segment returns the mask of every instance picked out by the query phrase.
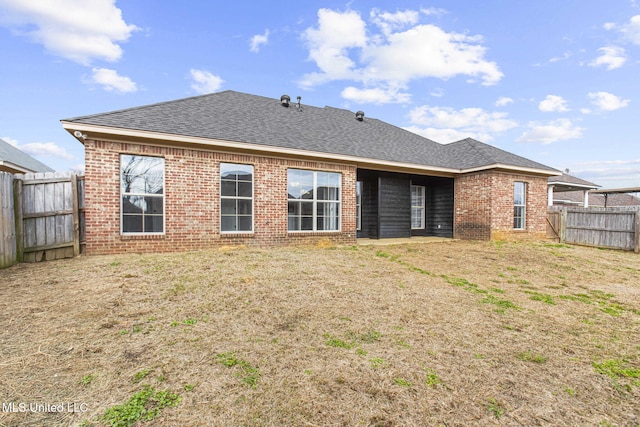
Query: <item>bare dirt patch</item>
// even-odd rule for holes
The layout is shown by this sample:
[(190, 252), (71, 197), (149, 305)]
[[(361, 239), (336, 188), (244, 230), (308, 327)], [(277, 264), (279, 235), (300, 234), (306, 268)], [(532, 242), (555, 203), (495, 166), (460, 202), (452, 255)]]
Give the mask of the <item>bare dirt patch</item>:
[(146, 403), (146, 410), (158, 409), (150, 420), (135, 425), (362, 426), (482, 425), (637, 426), (640, 421), (640, 256), (630, 253), (549, 244), (453, 242), (444, 243), (326, 248), (290, 248), (263, 250), (240, 248), (178, 254), (87, 257), (36, 264), (22, 264), (0, 271), (0, 425), (106, 425), (104, 411), (125, 403), (144, 390), (166, 391), (180, 395), (178, 406), (162, 405), (161, 398)]

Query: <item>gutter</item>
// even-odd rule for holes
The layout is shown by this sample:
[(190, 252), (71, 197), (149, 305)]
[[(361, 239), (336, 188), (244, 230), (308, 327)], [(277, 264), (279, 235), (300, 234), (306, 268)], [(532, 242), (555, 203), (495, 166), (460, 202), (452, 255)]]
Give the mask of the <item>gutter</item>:
[[(479, 167), (464, 169), (449, 168), (391, 161), (347, 155), (288, 148), (250, 143), (240, 142), (164, 133), (87, 124), (61, 120), (62, 127), (84, 145), (86, 139), (106, 139), (113, 140), (113, 137), (127, 137), (135, 140), (135, 143), (154, 145), (158, 145), (158, 141), (162, 141), (162, 145), (168, 146), (167, 142), (216, 148), (224, 148), (232, 150), (284, 155), (317, 159), (330, 160), (368, 167), (374, 166), (383, 170), (412, 172), (417, 173), (433, 173), (445, 176), (450, 176), (496, 169), (548, 176), (554, 176), (561, 175), (560, 171), (516, 166), (498, 163)], [(116, 139), (120, 142), (133, 142), (126, 139)]]

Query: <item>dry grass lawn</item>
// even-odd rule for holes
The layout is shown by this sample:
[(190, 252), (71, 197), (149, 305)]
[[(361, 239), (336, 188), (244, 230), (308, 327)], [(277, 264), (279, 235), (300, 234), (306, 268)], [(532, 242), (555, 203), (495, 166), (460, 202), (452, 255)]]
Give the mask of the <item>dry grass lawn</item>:
[(136, 422), (142, 426), (640, 426), (640, 256), (630, 253), (550, 244), (452, 241), (443, 243), (379, 246), (260, 249), (232, 248), (192, 253), (87, 257), (37, 264), (22, 264), (0, 271), (0, 426), (129, 425), (135, 420), (136, 406), (147, 419)]

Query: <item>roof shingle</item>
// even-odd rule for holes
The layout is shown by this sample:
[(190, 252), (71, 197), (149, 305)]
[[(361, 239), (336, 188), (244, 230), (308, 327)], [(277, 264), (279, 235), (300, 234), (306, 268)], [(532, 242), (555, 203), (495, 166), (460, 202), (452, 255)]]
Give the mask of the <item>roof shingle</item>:
[(270, 98), (231, 91), (216, 93), (105, 113), (62, 120), (67, 122), (204, 138), (340, 155), (362, 158), (460, 170), (497, 164), (537, 169), (552, 173), (557, 171), (549, 167), (472, 139), (466, 139), (453, 144), (443, 145), (408, 131), (376, 119), (365, 117), (363, 121), (356, 120), (355, 113), (342, 109), (330, 107), (319, 108), (303, 104), (299, 110), (293, 102), (288, 108), (281, 105), (279, 99)]

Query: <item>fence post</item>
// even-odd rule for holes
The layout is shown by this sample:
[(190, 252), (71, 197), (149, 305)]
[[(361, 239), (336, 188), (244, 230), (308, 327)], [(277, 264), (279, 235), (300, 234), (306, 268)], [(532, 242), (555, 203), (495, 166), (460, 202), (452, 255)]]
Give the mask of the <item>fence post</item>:
[(564, 207), (561, 210), (560, 214), (559, 229), (559, 233), (560, 243), (565, 243), (566, 239), (566, 235), (567, 215), (567, 209), (568, 208)]
[(17, 262), (24, 262), (24, 237), (23, 206), (22, 199), (23, 187), (23, 176), (14, 178), (14, 211), (15, 227), (16, 249), (16, 256)]
[(635, 211), (635, 220), (634, 247), (634, 251), (636, 254), (640, 253), (640, 209)]
[(79, 212), (78, 197), (77, 174), (72, 174), (71, 179), (72, 202), (73, 216), (73, 237), (74, 241), (73, 248), (74, 257), (80, 254)]

